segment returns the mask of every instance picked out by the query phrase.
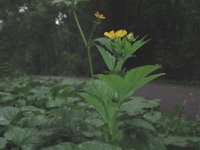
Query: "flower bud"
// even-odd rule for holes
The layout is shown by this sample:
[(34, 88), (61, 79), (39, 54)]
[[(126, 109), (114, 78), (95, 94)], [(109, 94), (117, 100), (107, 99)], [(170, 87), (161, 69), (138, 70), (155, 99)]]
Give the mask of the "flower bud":
[(130, 42), (135, 41), (134, 33), (132, 32), (128, 34), (127, 37), (127, 38)]

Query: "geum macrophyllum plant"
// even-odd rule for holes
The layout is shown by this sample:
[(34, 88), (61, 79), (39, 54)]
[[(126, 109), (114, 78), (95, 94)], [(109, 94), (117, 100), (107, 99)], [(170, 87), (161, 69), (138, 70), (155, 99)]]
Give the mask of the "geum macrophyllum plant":
[(101, 44), (100, 46), (98, 43), (97, 47), (99, 51), (103, 58), (103, 59), (111, 73), (106, 75), (102, 74), (96, 75), (96, 79), (91, 80), (86, 83), (85, 92), (80, 93), (81, 98), (82, 97), (89, 103), (93, 106), (100, 115), (104, 122), (107, 126), (110, 137), (110, 142), (113, 146), (113, 150), (117, 149), (117, 143), (121, 140), (122, 136), (121, 130), (119, 128), (119, 124), (118, 117), (120, 109), (123, 103), (129, 101), (131, 96), (137, 89), (151, 81), (163, 75), (163, 73), (155, 74), (151, 74), (155, 71), (162, 67), (159, 65), (149, 65), (135, 68), (130, 70), (124, 74), (119, 74), (122, 70), (123, 65), (126, 60), (130, 57), (143, 45), (148, 41), (144, 41), (144, 38), (140, 40), (135, 39), (131, 32), (128, 36), (126, 30), (120, 30), (116, 32), (112, 31), (110, 32), (106, 32), (103, 34), (109, 38), (100, 38), (95, 40)]

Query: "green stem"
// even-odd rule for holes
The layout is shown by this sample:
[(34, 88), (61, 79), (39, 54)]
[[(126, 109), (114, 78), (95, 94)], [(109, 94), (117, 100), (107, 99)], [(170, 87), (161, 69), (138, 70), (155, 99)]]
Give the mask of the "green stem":
[(73, 10), (73, 14), (78, 28), (80, 33), (85, 46), (87, 50), (88, 59), (89, 63), (90, 75), (93, 76), (94, 75), (93, 68), (92, 60), (91, 55), (90, 47), (87, 42), (86, 38), (80, 25), (77, 15), (75, 10)]
[(117, 145), (116, 145), (118, 141), (118, 134), (119, 132), (117, 120), (117, 114), (118, 114), (116, 111), (112, 119), (111, 120), (110, 124), (109, 122), (109, 127), (111, 138), (112, 150), (117, 150)]
[(88, 42), (89, 46), (91, 46), (90, 43), (91, 45), (92, 38), (97, 26), (99, 25), (96, 23), (93, 25), (93, 28), (90, 35)]

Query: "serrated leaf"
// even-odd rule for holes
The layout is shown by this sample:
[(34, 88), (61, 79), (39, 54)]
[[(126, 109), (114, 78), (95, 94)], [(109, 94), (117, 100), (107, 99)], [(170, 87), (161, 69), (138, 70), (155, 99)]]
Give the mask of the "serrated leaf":
[(161, 119), (161, 112), (153, 111), (151, 112), (149, 112), (143, 115), (143, 117), (144, 119), (153, 123), (155, 123), (159, 120)]
[(181, 147), (184, 147), (188, 145), (188, 144), (197, 143), (195, 142), (200, 142), (200, 138), (198, 137), (184, 136), (186, 137), (182, 136), (170, 136), (166, 138), (165, 137), (165, 141), (164, 139), (166, 145), (173, 145)]
[(115, 66), (116, 62), (116, 58), (111, 55), (111, 54), (102, 47), (100, 46), (96, 46), (98, 49), (104, 61), (108, 68), (111, 72), (114, 71)]
[(92, 96), (86, 93), (79, 93), (79, 95), (83, 98), (90, 104), (95, 107), (96, 111), (99, 113), (105, 122), (108, 122), (107, 115), (105, 109), (105, 108), (101, 102), (99, 100)]
[(112, 48), (112, 41), (110, 39), (106, 38), (97, 38), (99, 39), (94, 40), (98, 42), (104, 47), (108, 50), (111, 50)]
[(73, 145), (75, 144), (68, 142), (64, 142), (66, 143), (61, 143), (57, 145), (47, 148), (42, 149), (44, 150), (77, 150), (76, 145)]
[(147, 100), (141, 97), (132, 97), (130, 101), (123, 103), (120, 109), (121, 111), (125, 112), (129, 115), (131, 116), (135, 115), (142, 114), (145, 112), (145, 109), (151, 109), (155, 108), (159, 106), (159, 104), (157, 100)]
[(4, 136), (7, 140), (11, 141), (18, 146), (20, 146), (32, 144), (39, 142), (39, 134), (40, 132), (36, 129), (28, 128), (12, 127), (9, 131), (4, 134)]
[(104, 143), (103, 143), (96, 141), (88, 141), (90, 142), (85, 142), (80, 144), (79, 146), (78, 144), (77, 150), (112, 150), (112, 149), (111, 145)]
[(146, 129), (154, 131), (156, 131), (156, 130), (153, 125), (146, 121), (141, 119), (135, 119), (129, 123), (134, 126), (134, 127)]
[(108, 85), (115, 91), (117, 92), (118, 99), (123, 100), (131, 96), (137, 89), (151, 81), (163, 75), (161, 72), (161, 74), (157, 74), (151, 75), (149, 74), (162, 67), (159, 65), (148, 65), (146, 66), (138, 67), (131, 70), (127, 72), (124, 78), (118, 75), (112, 75), (114, 74), (106, 75), (101, 74), (96, 76), (98, 78), (103, 81)]
[(148, 132), (145, 130), (139, 130), (141, 131), (137, 131), (136, 136), (136, 140), (135, 138), (133, 144), (134, 142), (135, 148), (137, 150), (167, 150), (167, 148), (164, 143), (162, 139), (163, 138), (160, 138), (154, 135), (149, 132)]
[(7, 140), (4, 138), (0, 138), (0, 149), (4, 149), (7, 143)]
[(19, 109), (14, 107), (8, 107), (10, 106), (1, 108), (0, 113), (0, 125), (9, 125), (14, 119), (20, 111)]

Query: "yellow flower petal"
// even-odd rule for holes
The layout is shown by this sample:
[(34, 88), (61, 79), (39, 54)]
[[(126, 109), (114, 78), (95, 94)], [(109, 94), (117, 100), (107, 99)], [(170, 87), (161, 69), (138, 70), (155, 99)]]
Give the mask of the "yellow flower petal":
[(101, 20), (105, 19), (106, 18), (102, 13), (101, 15), (98, 11), (93, 15), (97, 16), (95, 17)]
[(117, 38), (121, 38), (127, 35), (127, 31), (125, 30), (118, 30), (117, 32), (116, 30), (115, 37)]
[(114, 39), (115, 37), (115, 32), (113, 30), (109, 32), (105, 32), (104, 35), (105, 36), (111, 39)]

